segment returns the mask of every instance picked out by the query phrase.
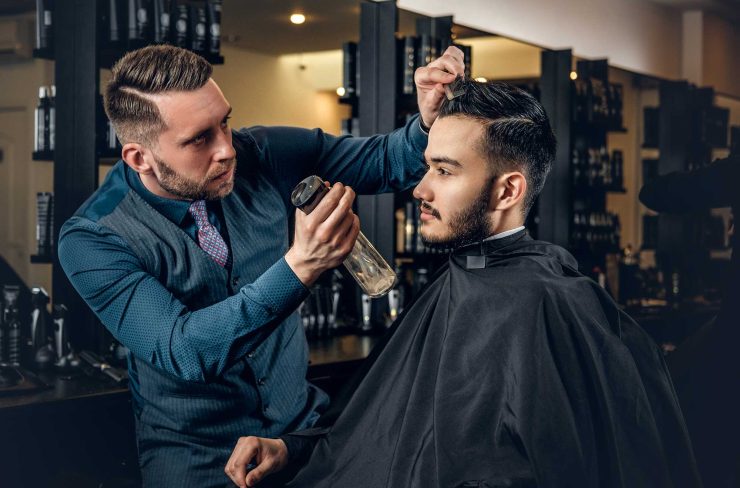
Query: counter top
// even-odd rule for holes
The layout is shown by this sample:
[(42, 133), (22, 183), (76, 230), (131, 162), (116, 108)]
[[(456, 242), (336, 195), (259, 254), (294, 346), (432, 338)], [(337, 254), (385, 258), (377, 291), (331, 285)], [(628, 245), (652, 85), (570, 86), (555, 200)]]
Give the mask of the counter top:
[[(102, 373), (84, 364), (72, 373), (66, 373), (53, 370), (28, 375), (30, 380), (38, 380), (46, 386), (27, 392), (0, 393), (0, 411), (7, 411), (22, 407), (35, 408), (60, 402), (67, 402), (104, 397), (108, 398), (121, 396), (129, 398), (128, 388), (117, 383)], [(351, 369), (367, 356), (378, 338), (371, 336), (346, 335), (321, 340), (309, 343), (309, 366), (308, 377), (311, 381), (316, 378), (324, 378), (334, 371), (340, 372), (340, 376), (346, 376)]]

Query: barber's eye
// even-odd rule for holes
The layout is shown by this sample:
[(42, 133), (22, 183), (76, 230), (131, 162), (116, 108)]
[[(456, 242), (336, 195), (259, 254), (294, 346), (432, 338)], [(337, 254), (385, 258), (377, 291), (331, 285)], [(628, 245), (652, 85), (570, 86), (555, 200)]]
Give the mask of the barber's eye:
[(191, 139), (190, 143), (193, 145), (199, 145), (203, 144), (206, 140), (206, 136), (205, 134), (201, 134)]
[(441, 168), (437, 168), (437, 174), (443, 176), (447, 176), (451, 174), (446, 169), (439, 167)]
[(229, 125), (229, 119), (231, 119), (231, 116), (227, 116), (222, 122), (221, 124), (222, 128), (227, 128)]

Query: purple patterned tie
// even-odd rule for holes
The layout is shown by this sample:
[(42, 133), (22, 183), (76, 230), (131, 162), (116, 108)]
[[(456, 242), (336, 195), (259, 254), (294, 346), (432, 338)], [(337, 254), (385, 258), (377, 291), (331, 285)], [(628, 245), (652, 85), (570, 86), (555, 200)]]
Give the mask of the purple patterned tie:
[(199, 245), (206, 253), (210, 255), (215, 262), (224, 267), (228, 261), (229, 251), (227, 246), (223, 238), (215, 227), (209, 222), (208, 217), (205, 200), (198, 200), (192, 202), (189, 208), (190, 214), (194, 217), (198, 230), (198, 241)]

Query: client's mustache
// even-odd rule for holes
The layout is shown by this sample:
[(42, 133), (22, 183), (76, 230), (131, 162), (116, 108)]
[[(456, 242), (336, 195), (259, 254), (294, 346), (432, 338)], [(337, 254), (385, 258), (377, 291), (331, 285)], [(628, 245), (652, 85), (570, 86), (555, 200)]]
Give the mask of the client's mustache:
[(420, 203), (420, 207), (432, 214), (434, 217), (441, 220), (441, 215), (438, 211), (425, 201), (421, 201)]

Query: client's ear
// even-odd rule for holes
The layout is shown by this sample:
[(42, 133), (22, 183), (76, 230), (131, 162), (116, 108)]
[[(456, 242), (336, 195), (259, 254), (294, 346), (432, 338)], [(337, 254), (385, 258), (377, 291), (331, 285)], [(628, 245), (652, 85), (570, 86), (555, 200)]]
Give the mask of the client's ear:
[(524, 198), (527, 191), (527, 182), (525, 177), (521, 172), (515, 171), (500, 175), (494, 182), (494, 189), (492, 193), (491, 209), (501, 211), (510, 209), (519, 205), (523, 205)]

